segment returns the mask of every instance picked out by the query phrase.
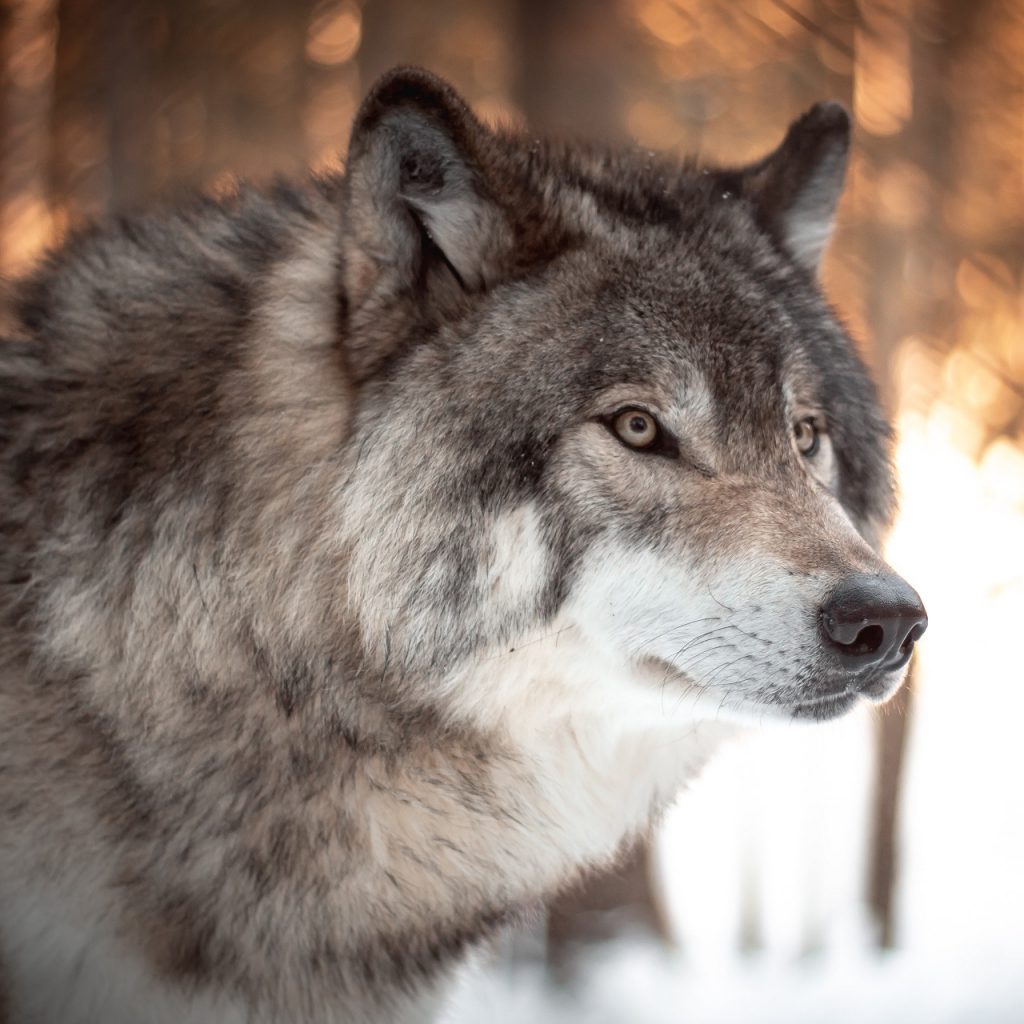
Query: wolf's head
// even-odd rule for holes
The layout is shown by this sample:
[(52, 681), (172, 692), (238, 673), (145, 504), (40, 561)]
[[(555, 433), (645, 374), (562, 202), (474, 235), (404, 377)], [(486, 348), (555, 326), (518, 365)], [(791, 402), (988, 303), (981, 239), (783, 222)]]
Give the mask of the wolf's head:
[(357, 115), (346, 174), (342, 261), (346, 356), (358, 393), (353, 440), (359, 459), (341, 494), (353, 552), (348, 590), (368, 657), (395, 686), (419, 685), (419, 698), (479, 707), (559, 692), (609, 709), (671, 707), (667, 693), (730, 708), (824, 718), (893, 693), (927, 619), (917, 594), (881, 561), (875, 546), (892, 513), (890, 434), (863, 365), (820, 291), (815, 275), (841, 189), (849, 137), (848, 117), (838, 105), (818, 104), (792, 126), (777, 151), (741, 169), (700, 168), (637, 150), (614, 151), (557, 145), (483, 127), (448, 86), (423, 71), (398, 70), (377, 83)]

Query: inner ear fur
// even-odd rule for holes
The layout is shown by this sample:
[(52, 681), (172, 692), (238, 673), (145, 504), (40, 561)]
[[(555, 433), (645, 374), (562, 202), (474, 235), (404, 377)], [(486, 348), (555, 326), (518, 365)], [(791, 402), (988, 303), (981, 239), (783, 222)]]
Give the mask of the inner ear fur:
[(813, 274), (817, 272), (825, 248), (830, 238), (837, 205), (843, 188), (850, 138), (850, 119), (845, 109), (837, 102), (823, 102), (814, 106), (790, 126), (781, 145), (766, 157), (754, 164), (728, 175), (730, 185), (753, 202), (757, 218), (762, 225), (795, 260)]
[(397, 299), (414, 298), (418, 310), (439, 319), (458, 310), (465, 297), (486, 288), (499, 278), (505, 255), (513, 243), (510, 225), (485, 176), (483, 154), (492, 137), (454, 90), (435, 76), (421, 69), (399, 68), (387, 74), (374, 85), (357, 114), (350, 141), (345, 183), (342, 237), (342, 283), (351, 317), (367, 326), (379, 315), (390, 316)]

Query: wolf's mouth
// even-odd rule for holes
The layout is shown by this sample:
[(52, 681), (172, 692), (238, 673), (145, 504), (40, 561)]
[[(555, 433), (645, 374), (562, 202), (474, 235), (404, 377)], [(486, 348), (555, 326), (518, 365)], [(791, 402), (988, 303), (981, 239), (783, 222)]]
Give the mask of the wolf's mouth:
[(832, 692), (821, 693), (794, 701), (790, 709), (793, 717), (822, 720), (838, 717), (852, 709), (861, 698), (874, 704), (886, 700), (898, 689), (903, 679), (902, 670), (910, 659), (912, 651), (908, 650), (898, 661), (885, 669), (837, 688)]
[(813, 697), (793, 704), (790, 709), (793, 718), (823, 721), (839, 717), (852, 710), (862, 695), (859, 691), (845, 690), (840, 693)]
[(717, 712), (798, 719), (802, 720), (823, 721), (840, 717), (850, 711), (862, 700), (877, 704), (892, 696), (903, 681), (903, 670), (912, 655), (911, 645), (896, 661), (882, 668), (853, 675), (836, 670), (832, 665), (820, 665), (805, 676), (799, 685), (785, 688), (757, 687), (751, 679), (746, 685), (717, 687), (704, 685), (681, 668), (660, 657), (648, 655), (641, 661), (659, 672), (663, 684), (671, 680), (684, 691), (712, 698)]

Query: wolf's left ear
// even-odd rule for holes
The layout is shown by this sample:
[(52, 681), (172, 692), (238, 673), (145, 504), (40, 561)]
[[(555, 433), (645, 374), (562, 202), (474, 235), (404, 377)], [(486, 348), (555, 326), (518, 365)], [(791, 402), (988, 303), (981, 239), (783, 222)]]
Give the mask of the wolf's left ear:
[(343, 284), (350, 310), (369, 319), (404, 297), (414, 297), (420, 308), (441, 311), (458, 305), (460, 295), (481, 290), (495, 281), (510, 243), (510, 231), (503, 212), (490, 193), (483, 169), (483, 156), (491, 136), (453, 89), (435, 75), (418, 68), (398, 68), (378, 79), (358, 111), (352, 131), (347, 162), (342, 232)]
[(830, 236), (836, 208), (842, 191), (850, 140), (850, 119), (844, 108), (836, 102), (818, 103), (791, 125), (781, 145), (764, 159), (739, 172), (739, 190), (754, 202), (758, 217), (764, 226), (800, 264), (815, 274)]

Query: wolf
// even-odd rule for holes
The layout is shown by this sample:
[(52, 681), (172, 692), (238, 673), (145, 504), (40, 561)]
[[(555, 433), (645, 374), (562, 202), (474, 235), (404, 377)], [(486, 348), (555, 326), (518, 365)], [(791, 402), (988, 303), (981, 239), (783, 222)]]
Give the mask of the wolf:
[(553, 141), (482, 124), (449, 85), (423, 69), (399, 68), (375, 83), (356, 114), (343, 173), (236, 192), (79, 229), (10, 290), (0, 362), (0, 982), (8, 1021), (36, 1024), (428, 1021), (440, 1010), (450, 972), (468, 948), (529, 913), (643, 832), (742, 720), (830, 718), (893, 694), (927, 620), (919, 596), (880, 559), (877, 544), (892, 514), (891, 435), (864, 366), (816, 280), (845, 173), (850, 121), (839, 104), (818, 104), (791, 126), (777, 149), (753, 165), (721, 168), (638, 150)]

